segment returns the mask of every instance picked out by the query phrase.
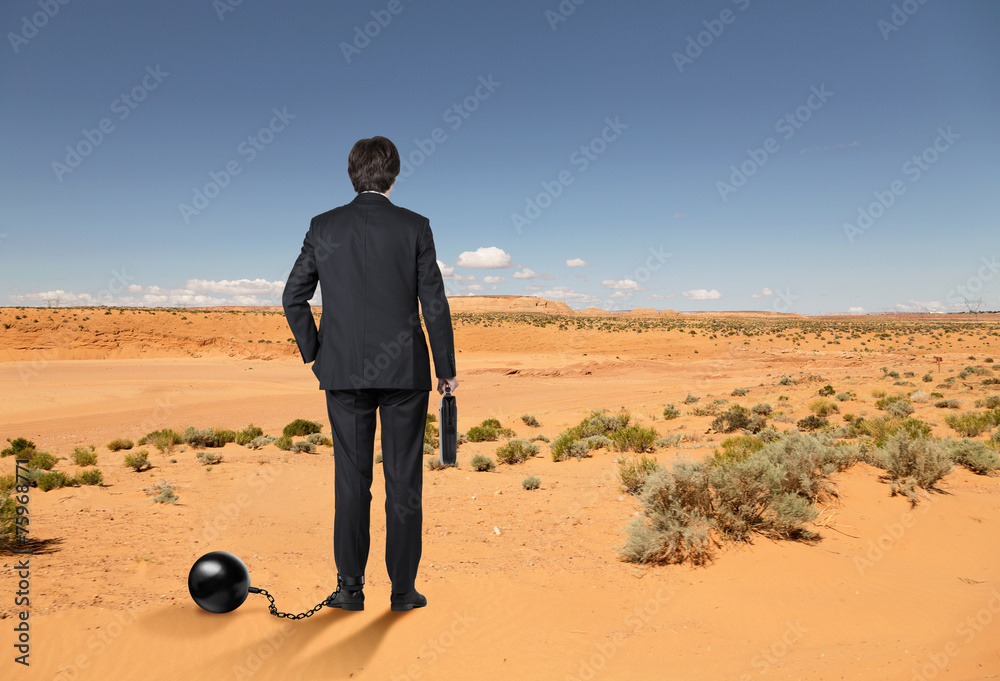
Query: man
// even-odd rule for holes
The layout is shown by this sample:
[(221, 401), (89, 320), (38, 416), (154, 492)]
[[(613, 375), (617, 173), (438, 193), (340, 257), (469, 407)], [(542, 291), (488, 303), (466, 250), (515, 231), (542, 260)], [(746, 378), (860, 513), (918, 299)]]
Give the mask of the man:
[[(382, 136), (357, 141), (348, 158), (348, 173), (358, 196), (350, 203), (314, 217), (284, 289), (282, 302), (286, 316), (305, 364), (313, 361), (312, 369), (326, 395), (334, 449), (335, 476), (334, 552), (338, 575), (337, 589), (324, 604), (356, 612), (364, 608), (363, 584), (370, 543), (369, 527), (376, 409), (380, 412), (383, 465), (386, 488), (386, 566), (392, 583), (391, 610), (400, 611), (426, 606), (426, 598), (414, 588), (421, 553), (423, 440), (431, 382), (428, 351), (417, 308), (418, 298), (431, 345), (439, 394), (458, 386), (450, 312), (428, 218), (393, 204), (389, 198), (401, 165), (395, 144)], [(309, 303), (319, 282), (324, 303), (318, 332)]]

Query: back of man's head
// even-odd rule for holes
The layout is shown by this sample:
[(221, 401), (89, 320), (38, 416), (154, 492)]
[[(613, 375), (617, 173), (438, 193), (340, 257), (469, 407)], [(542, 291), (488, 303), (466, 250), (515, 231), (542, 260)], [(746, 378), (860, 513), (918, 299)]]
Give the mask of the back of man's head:
[(359, 140), (350, 151), (348, 162), (348, 172), (355, 191), (359, 193), (372, 190), (384, 193), (389, 190), (400, 171), (400, 159), (397, 148), (389, 139), (379, 136)]

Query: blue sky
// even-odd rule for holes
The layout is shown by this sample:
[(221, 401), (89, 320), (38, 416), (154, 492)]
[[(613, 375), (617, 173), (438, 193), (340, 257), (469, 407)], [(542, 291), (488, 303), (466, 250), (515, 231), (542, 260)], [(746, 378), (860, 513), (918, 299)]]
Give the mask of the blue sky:
[(0, 83), (5, 94), (0, 114), (0, 305), (107, 304), (152, 305), (280, 304), (280, 293), (312, 216), (353, 199), (345, 158), (356, 139), (384, 134), (395, 142), (406, 163), (391, 200), (429, 217), (449, 295), (490, 294), (539, 295), (582, 309), (770, 310), (811, 314), (895, 309), (960, 310), (964, 298), (983, 299), (983, 309), (1000, 309), (1000, 261), (997, 152), (1000, 148), (1000, 4), (989, 0), (823, 1), (708, 0), (664, 3), (578, 0), (460, 4), (395, 0), (349, 3), (294, 2), (86, 3), (75, 0), (10, 0), (0, 10)]

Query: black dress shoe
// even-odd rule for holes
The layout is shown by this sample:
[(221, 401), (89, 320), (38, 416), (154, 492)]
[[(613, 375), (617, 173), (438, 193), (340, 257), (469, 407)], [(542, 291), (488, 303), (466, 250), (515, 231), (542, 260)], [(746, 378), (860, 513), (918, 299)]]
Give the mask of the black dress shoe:
[(421, 594), (414, 589), (408, 593), (402, 594), (391, 594), (390, 599), (391, 607), (391, 611), (407, 611), (419, 607), (424, 607), (427, 603), (427, 599)]
[(364, 577), (344, 577), (338, 574), (338, 580), (337, 589), (324, 602), (324, 606), (350, 611), (364, 611), (364, 596), (363, 591)]

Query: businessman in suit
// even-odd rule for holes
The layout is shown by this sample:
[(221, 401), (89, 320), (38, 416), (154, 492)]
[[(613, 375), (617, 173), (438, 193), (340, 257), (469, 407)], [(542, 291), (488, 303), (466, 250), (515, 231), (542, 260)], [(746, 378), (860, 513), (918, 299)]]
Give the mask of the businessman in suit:
[[(386, 488), (386, 567), (392, 583), (391, 610), (399, 611), (426, 606), (426, 598), (414, 588), (421, 553), (423, 441), (431, 381), (428, 350), (420, 320), (421, 312), (430, 341), (439, 394), (448, 384), (454, 392), (458, 385), (451, 317), (428, 218), (393, 204), (388, 198), (400, 169), (400, 157), (394, 144), (383, 136), (357, 141), (348, 157), (348, 173), (357, 195), (353, 201), (313, 218), (283, 292), (283, 309), (305, 364), (313, 361), (312, 369), (326, 395), (334, 449), (335, 473), (334, 551), (338, 575), (337, 589), (324, 603), (345, 610), (364, 610), (363, 584), (370, 543), (369, 527), (376, 410), (380, 412), (383, 465)], [(322, 312), (318, 331), (308, 302), (319, 283), (322, 295)]]

